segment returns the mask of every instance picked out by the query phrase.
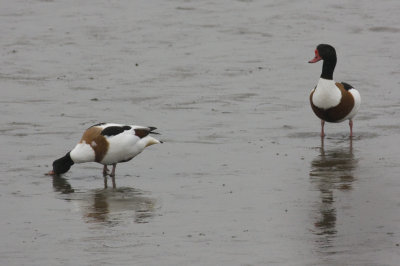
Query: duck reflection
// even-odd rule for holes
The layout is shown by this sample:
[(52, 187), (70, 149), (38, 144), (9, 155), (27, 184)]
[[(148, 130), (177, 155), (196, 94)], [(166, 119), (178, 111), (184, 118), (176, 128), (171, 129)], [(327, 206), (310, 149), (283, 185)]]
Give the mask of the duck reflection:
[(69, 194), (74, 192), (74, 190), (68, 181), (68, 180), (60, 176), (55, 175), (52, 180), (53, 182), (53, 187), (55, 191), (60, 192), (63, 194)]
[(310, 180), (312, 185), (316, 187), (320, 192), (320, 199), (316, 205), (313, 214), (315, 220), (314, 224), (315, 228), (315, 234), (324, 237), (322, 241), (321, 245), (328, 246), (330, 241), (337, 233), (336, 227), (337, 215), (335, 204), (336, 199), (335, 195), (335, 191), (351, 191), (353, 182), (355, 180), (354, 171), (357, 167), (358, 162), (353, 153), (352, 139), (350, 138), (348, 147), (339, 147), (326, 150), (324, 146), (324, 139), (321, 137), (321, 142), (320, 153), (311, 163)]
[(145, 192), (134, 188), (122, 187), (114, 190), (102, 189), (92, 191), (91, 199), (92, 203), (83, 208), (88, 222), (99, 222), (118, 223), (133, 214), (133, 221), (136, 223), (147, 223), (152, 216), (153, 218), (155, 207), (155, 200), (145, 196)]
[(55, 191), (62, 193), (64, 199), (68, 201), (73, 201), (78, 203), (79, 207), (82, 211), (86, 222), (91, 223), (103, 223), (111, 225), (129, 221), (130, 218), (133, 218), (133, 222), (138, 223), (147, 223), (154, 215), (156, 200), (147, 196), (146, 197), (147, 192), (132, 188), (122, 187), (115, 189), (98, 189), (85, 192), (76, 192), (65, 178), (58, 176), (53, 176), (53, 187)]

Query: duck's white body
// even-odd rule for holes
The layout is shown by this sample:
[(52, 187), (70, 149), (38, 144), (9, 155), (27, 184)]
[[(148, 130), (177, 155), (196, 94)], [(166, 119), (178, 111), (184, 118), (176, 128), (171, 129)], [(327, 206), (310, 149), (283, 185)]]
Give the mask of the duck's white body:
[(161, 143), (160, 141), (150, 136), (151, 133), (158, 134), (152, 131), (157, 128), (151, 127), (146, 127), (134, 125), (126, 125), (111, 123), (101, 123), (88, 128), (84, 133), (79, 143), (68, 153), (63, 157), (53, 162), (53, 170), (50, 174), (61, 174), (67, 172), (74, 163), (97, 162), (104, 165), (103, 173), (106, 177), (108, 170), (106, 165), (114, 165), (110, 175), (113, 179), (113, 185), (115, 188), (115, 169), (117, 163), (129, 161), (143, 151), (147, 147), (154, 144)]
[[(343, 95), (341, 89), (337, 85), (336, 81), (320, 78), (316, 87), (311, 92), (311, 100), (312, 104), (316, 107), (324, 110), (328, 110), (339, 106), (346, 95)], [(353, 103), (349, 112), (343, 117), (329, 122), (339, 123), (353, 118), (357, 113), (361, 104), (361, 96), (357, 89), (351, 88), (345, 93), (349, 93), (353, 99)]]
[(342, 97), (340, 90), (336, 86), (334, 81), (321, 78), (320, 78), (316, 87), (313, 91), (312, 101), (314, 105), (320, 108), (324, 109), (328, 109), (336, 106), (339, 104)]
[[(94, 162), (95, 161), (104, 165), (111, 165), (115, 163), (128, 161), (143, 151), (148, 146), (153, 144), (160, 143), (159, 141), (149, 135), (142, 138), (136, 135), (136, 129), (150, 130), (149, 128), (141, 126), (133, 125), (128, 126), (126, 125), (111, 123), (104, 124), (98, 125), (89, 128), (84, 134), (81, 140), (70, 153), (71, 158), (75, 163)], [(101, 132), (105, 129), (112, 127), (131, 127), (115, 135), (101, 135)], [(101, 142), (104, 138), (108, 145), (98, 149), (99, 141)], [(96, 155), (103, 152), (106, 152), (100, 160), (96, 160)], [(90, 130), (96, 130), (97, 134), (85, 134)], [(106, 151), (103, 150), (107, 147)]]

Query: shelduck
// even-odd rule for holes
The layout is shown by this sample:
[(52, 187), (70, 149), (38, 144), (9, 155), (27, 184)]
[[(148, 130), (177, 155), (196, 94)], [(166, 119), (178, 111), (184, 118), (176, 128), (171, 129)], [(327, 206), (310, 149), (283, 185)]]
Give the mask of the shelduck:
[(333, 79), (333, 73), (337, 62), (336, 51), (331, 45), (325, 44), (319, 44), (315, 51), (315, 57), (308, 63), (315, 63), (323, 59), (322, 73), (316, 87), (311, 91), (310, 98), (311, 107), (314, 112), (321, 120), (321, 137), (325, 136), (324, 129), (325, 122), (331, 122), (336, 123), (349, 120), (350, 134), (351, 138), (353, 135), (353, 118), (357, 113), (359, 109), (361, 101), (360, 93), (350, 85), (344, 82), (335, 82)]
[(108, 164), (113, 166), (110, 174), (114, 188), (116, 187), (115, 178), (115, 171), (117, 163), (125, 162), (129, 161), (143, 151), (147, 147), (154, 144), (163, 143), (148, 134), (159, 134), (154, 131), (156, 127), (146, 127), (134, 125), (126, 125), (111, 123), (101, 123), (89, 127), (84, 133), (79, 143), (70, 151), (64, 156), (58, 159), (53, 162), (53, 170), (48, 173), (50, 175), (59, 175), (67, 172), (74, 163), (96, 162), (104, 165), (103, 172), (105, 187), (107, 187)]

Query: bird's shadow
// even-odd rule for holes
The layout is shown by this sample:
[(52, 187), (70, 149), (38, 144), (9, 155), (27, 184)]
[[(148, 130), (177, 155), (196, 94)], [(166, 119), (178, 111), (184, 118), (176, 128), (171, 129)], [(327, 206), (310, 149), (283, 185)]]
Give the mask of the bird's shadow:
[(89, 223), (100, 223), (108, 225), (115, 225), (123, 222), (146, 223), (153, 217), (156, 209), (156, 200), (149, 196), (150, 192), (143, 191), (139, 189), (127, 187), (112, 188), (102, 188), (83, 191), (73, 188), (70, 184), (67, 179), (61, 176), (53, 176), (53, 187), (56, 192), (59, 192), (59, 197), (67, 201), (72, 201), (76, 203), (81, 211), (85, 221)]

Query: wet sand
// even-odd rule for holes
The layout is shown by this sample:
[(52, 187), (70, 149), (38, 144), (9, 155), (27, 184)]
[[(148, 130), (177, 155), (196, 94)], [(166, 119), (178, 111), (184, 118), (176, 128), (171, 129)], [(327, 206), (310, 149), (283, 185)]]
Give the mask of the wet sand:
[[(335, 2), (251, 1), (30, 1), (2, 1), (0, 12), (0, 54), (1, 151), (0, 158), (1, 265), (364, 265), (397, 265), (400, 258), (400, 170), (398, 142), (400, 133), (399, 53), (400, 29), (397, 25), (400, 5), (397, 1), (341, 1)], [(157, 126), (165, 143), (150, 147), (135, 159), (117, 167), (117, 190), (103, 188), (102, 165), (90, 164), (75, 165), (64, 177), (54, 178), (44, 175), (50, 168), (53, 160), (65, 154), (79, 140), (84, 129), (97, 122), (115, 122)], [(324, 142), (319, 136), (320, 124), (309, 107), (308, 96), (320, 76), (321, 64), (308, 64), (318, 43), (330, 43), (337, 48), (338, 62), (334, 78), (351, 84), (360, 91), (363, 103), (354, 125), (355, 138), (349, 140), (347, 123), (327, 124)]]

